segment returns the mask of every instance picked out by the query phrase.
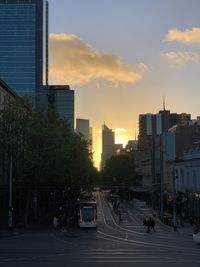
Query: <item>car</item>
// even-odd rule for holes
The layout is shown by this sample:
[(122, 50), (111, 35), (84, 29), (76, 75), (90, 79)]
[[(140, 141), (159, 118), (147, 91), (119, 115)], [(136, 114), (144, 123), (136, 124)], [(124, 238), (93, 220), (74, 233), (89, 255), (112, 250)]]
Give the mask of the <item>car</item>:
[(197, 232), (193, 234), (193, 241), (194, 241), (199, 244), (200, 244), (200, 231), (197, 231)]

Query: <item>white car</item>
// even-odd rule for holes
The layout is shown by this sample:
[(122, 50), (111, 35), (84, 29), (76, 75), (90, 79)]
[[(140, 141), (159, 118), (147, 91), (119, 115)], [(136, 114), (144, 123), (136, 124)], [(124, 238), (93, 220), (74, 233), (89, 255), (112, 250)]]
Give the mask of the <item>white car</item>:
[(199, 244), (200, 244), (200, 231), (196, 232), (198, 233), (193, 234), (193, 241), (194, 241)]

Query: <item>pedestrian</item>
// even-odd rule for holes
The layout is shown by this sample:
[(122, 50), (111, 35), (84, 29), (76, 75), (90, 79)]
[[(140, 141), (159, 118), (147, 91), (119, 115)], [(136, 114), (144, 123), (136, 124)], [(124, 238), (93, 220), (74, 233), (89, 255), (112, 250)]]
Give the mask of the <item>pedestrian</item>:
[(150, 220), (148, 218), (147, 223), (147, 233), (150, 233), (151, 232), (150, 227), (151, 227), (150, 224)]
[(122, 221), (122, 216), (121, 211), (118, 212), (119, 220), (120, 221)]
[(147, 221), (145, 217), (143, 220), (143, 225), (146, 226), (147, 226)]
[(53, 218), (53, 226), (56, 231), (58, 228), (58, 223), (59, 225), (58, 220), (58, 219), (55, 215)]
[(153, 231), (155, 232), (155, 224), (156, 224), (154, 219), (150, 217), (149, 222), (149, 224)]
[(194, 234), (197, 234), (199, 231), (200, 226), (198, 217), (196, 215), (193, 220), (193, 224)]
[(149, 219), (148, 218), (144, 218), (143, 220), (143, 224), (146, 228), (147, 226), (147, 233), (151, 232), (150, 227)]

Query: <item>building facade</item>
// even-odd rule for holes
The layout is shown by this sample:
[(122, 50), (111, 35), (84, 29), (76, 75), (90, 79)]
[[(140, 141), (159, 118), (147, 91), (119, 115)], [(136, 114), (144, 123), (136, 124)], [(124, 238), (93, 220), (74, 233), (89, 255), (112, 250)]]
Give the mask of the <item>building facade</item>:
[(62, 118), (66, 119), (69, 123), (72, 130), (74, 131), (74, 90), (71, 90), (69, 85), (48, 85), (50, 86), (45, 86), (44, 91), (45, 89), (47, 96), (48, 94), (48, 101), (49, 105), (53, 106), (60, 116)]
[(170, 111), (165, 109), (160, 111), (156, 114), (146, 113), (148, 114), (140, 114), (139, 117), (139, 126), (138, 145), (138, 149), (141, 150), (145, 150), (151, 148), (153, 144), (153, 138), (162, 134), (163, 133), (167, 133), (168, 129), (177, 124), (185, 124), (191, 120), (191, 115), (189, 114), (184, 113), (180, 114), (174, 113), (170, 113)]
[(90, 129), (89, 120), (85, 119), (81, 119), (77, 118), (76, 121), (76, 133), (81, 134), (86, 141), (89, 141), (90, 139)]
[(76, 121), (76, 133), (81, 135), (81, 136), (84, 140), (88, 142), (88, 149), (91, 156), (92, 158), (92, 127), (90, 127), (90, 123), (89, 120), (85, 119), (83, 119), (77, 118)]
[(99, 169), (104, 169), (106, 162), (106, 161), (114, 155), (115, 155), (115, 133), (104, 124), (102, 127), (102, 146), (101, 163), (101, 168)]
[(184, 151), (183, 155), (178, 162), (177, 161), (175, 165), (176, 177), (176, 190), (179, 192), (191, 192), (200, 193), (200, 142), (195, 142), (191, 147), (185, 151)]
[[(178, 137), (174, 134), (167, 132), (175, 125), (186, 125), (190, 123), (191, 116), (190, 114), (182, 113), (183, 114), (172, 113), (164, 108), (156, 114), (143, 114), (139, 115), (139, 124), (138, 147), (139, 162), (138, 164), (140, 167), (140, 171), (143, 178), (144, 184), (149, 186), (153, 185), (157, 185), (167, 183), (165, 180), (164, 169), (165, 167), (163, 163), (167, 160), (171, 160), (175, 158), (176, 154), (176, 148), (178, 151), (178, 147), (182, 146), (182, 152), (184, 146), (180, 144), (180, 136)], [(196, 140), (192, 138), (191, 140)], [(191, 145), (191, 142), (188, 143)]]
[[(48, 5), (46, 1), (42, 0), (0, 0), (0, 79), (2, 79), (20, 96), (28, 96), (35, 105), (39, 104), (40, 97), (43, 93), (42, 88), (44, 78), (48, 82), (48, 62), (47, 58), (48, 54), (48, 33), (45, 32), (48, 30), (47, 24), (48, 26)], [(46, 77), (43, 77), (43, 66), (44, 64)]]

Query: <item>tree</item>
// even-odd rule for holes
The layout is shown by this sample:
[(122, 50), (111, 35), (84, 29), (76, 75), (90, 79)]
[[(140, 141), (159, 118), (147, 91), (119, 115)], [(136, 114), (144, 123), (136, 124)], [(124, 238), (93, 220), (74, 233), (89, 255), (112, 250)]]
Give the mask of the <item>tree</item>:
[(9, 102), (5, 109), (0, 111), (0, 153), (1, 165), (0, 169), (5, 170), (3, 175), (5, 181), (8, 180), (9, 172), (8, 173), (10, 159), (12, 155), (13, 167), (13, 181), (17, 188), (17, 202), (19, 214), (24, 217), (26, 225), (31, 212), (35, 213), (34, 217), (36, 218), (39, 210), (41, 214), (47, 210), (50, 192), (59, 188), (59, 196), (62, 195), (65, 186), (77, 186), (90, 185), (92, 182), (92, 175), (96, 173), (89, 155), (88, 146), (87, 142), (83, 140), (80, 136), (71, 131), (70, 127), (67, 121), (60, 118), (58, 114), (51, 108), (46, 109), (42, 108), (33, 109), (25, 100), (19, 98), (14, 101)]
[(124, 185), (124, 186), (128, 185), (132, 185), (136, 184), (136, 178), (135, 167), (133, 159), (133, 157), (129, 154), (125, 155), (116, 155), (107, 160), (105, 167), (102, 174), (103, 178), (103, 184), (106, 185)]

